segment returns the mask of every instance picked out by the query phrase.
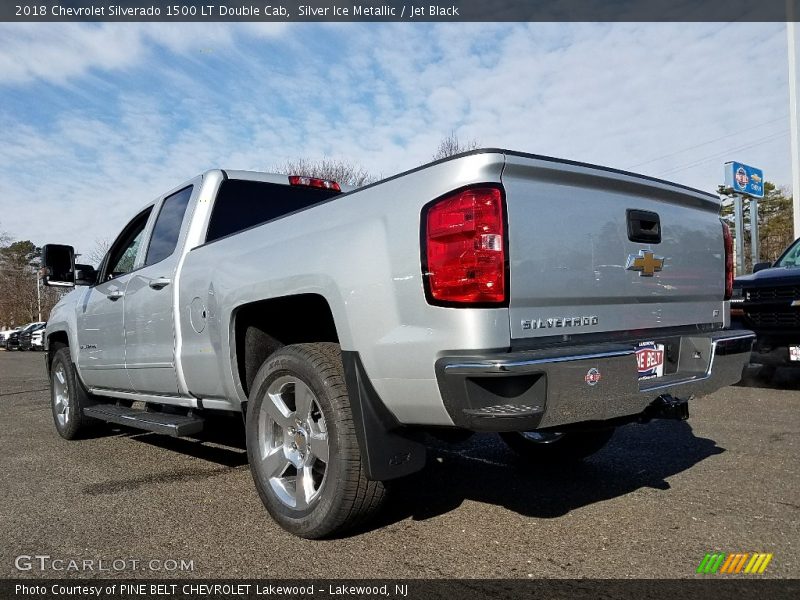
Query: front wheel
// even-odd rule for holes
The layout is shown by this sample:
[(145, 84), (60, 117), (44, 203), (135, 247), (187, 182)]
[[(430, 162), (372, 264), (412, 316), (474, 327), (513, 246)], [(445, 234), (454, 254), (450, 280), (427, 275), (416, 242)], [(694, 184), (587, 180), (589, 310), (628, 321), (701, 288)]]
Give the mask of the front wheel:
[(339, 346), (332, 343), (312, 343), (286, 346), (271, 355), (260, 368), (252, 384), (246, 419), (247, 450), (252, 475), (261, 500), (273, 518), (286, 530), (300, 537), (315, 539), (339, 533), (360, 523), (377, 510), (385, 493), (383, 483), (366, 479), (356, 435), (343, 370)]
[(83, 415), (83, 408), (95, 403), (90, 396), (77, 377), (68, 347), (62, 347), (55, 353), (50, 368), (51, 407), (56, 429), (60, 436), (69, 440), (78, 438), (99, 422)]
[(499, 434), (507, 446), (523, 458), (546, 465), (554, 463), (577, 462), (597, 452), (608, 443), (614, 432), (613, 428), (608, 429), (568, 432), (509, 432)]

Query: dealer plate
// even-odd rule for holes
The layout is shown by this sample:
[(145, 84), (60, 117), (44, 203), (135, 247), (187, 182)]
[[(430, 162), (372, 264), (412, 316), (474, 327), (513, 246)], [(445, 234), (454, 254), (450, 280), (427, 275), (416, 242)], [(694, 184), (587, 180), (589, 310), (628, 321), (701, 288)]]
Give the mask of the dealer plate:
[(636, 352), (638, 375), (639, 380), (652, 379), (664, 376), (665, 349), (665, 345), (650, 341), (639, 343)]
[(800, 346), (789, 346), (789, 357), (790, 361), (800, 361)]

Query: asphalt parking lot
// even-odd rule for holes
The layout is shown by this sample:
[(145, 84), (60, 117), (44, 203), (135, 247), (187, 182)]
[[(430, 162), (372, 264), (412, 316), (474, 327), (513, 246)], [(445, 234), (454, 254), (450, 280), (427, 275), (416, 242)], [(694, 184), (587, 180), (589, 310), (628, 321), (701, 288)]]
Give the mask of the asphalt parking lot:
[[(0, 577), (41, 576), (60, 577), (69, 573), (16, 570), (15, 563), (19, 555), (47, 555), (68, 560), (161, 560), (161, 571), (122, 570), (120, 576), (404, 578), (437, 577), (520, 578), (533, 577), (692, 577), (705, 552), (770, 552), (775, 555), (764, 576), (800, 578), (800, 372), (780, 371), (768, 386), (753, 378), (693, 403), (689, 422), (664, 421), (620, 428), (608, 447), (572, 471), (545, 471), (521, 463), (492, 435), (477, 436), (462, 445), (433, 447), (424, 472), (394, 484), (381, 520), (347, 538), (320, 542), (300, 540), (282, 531), (262, 508), (251, 480), (240, 430), (235, 421), (200, 440), (175, 439), (124, 429), (109, 430), (108, 435), (75, 442), (62, 441), (53, 428), (42, 353), (0, 352), (0, 466)], [(193, 560), (192, 572), (166, 572), (168, 560)]]

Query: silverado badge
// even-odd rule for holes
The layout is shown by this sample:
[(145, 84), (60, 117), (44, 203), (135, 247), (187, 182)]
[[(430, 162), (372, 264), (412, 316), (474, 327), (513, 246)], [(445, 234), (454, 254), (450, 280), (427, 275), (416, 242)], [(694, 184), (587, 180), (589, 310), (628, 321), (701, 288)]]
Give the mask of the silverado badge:
[(654, 273), (662, 270), (665, 258), (657, 256), (651, 251), (640, 250), (638, 255), (630, 254), (627, 259), (625, 270), (639, 271), (640, 276), (652, 277)]

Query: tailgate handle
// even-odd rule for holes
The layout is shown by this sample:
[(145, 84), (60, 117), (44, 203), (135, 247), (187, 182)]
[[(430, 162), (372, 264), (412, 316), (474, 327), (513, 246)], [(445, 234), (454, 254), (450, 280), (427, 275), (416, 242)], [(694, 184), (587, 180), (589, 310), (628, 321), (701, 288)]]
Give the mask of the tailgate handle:
[(626, 210), (628, 239), (633, 242), (648, 243), (656, 244), (661, 242), (661, 235), (660, 218), (657, 213), (650, 211), (633, 209)]

